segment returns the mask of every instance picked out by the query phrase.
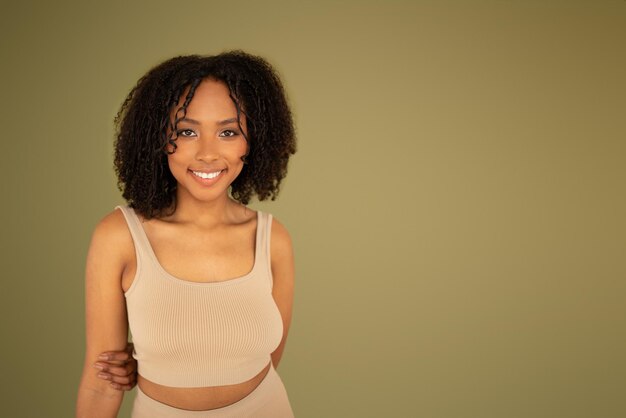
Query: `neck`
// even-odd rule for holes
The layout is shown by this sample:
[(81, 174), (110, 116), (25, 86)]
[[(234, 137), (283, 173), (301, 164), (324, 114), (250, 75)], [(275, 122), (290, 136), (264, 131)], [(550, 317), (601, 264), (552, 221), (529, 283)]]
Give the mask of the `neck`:
[(176, 210), (169, 220), (178, 223), (183, 223), (192, 224), (204, 228), (210, 228), (229, 221), (233, 216), (236, 209), (241, 208), (241, 205), (233, 200), (226, 194), (217, 199), (210, 201), (200, 201), (184, 193), (180, 193), (180, 188), (177, 192), (177, 198)]

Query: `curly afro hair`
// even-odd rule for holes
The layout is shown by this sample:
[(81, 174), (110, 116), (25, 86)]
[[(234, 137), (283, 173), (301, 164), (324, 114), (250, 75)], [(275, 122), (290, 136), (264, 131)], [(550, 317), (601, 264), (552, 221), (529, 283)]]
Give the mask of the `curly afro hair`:
[[(238, 118), (242, 113), (246, 116), (248, 151), (242, 171), (231, 185), (231, 196), (245, 205), (255, 193), (259, 200), (276, 199), (280, 183), (287, 173), (288, 158), (296, 152), (296, 140), (292, 116), (282, 84), (275, 70), (263, 59), (238, 50), (211, 56), (189, 55), (172, 58), (153, 68), (141, 78), (127, 96), (115, 118), (116, 135), (114, 163), (120, 191), (130, 206), (147, 219), (162, 216), (175, 210), (177, 182), (169, 170), (167, 144), (173, 145), (175, 153), (178, 121), (183, 118), (197, 87), (203, 79), (210, 78), (224, 82), (236, 107)], [(176, 118), (172, 123), (169, 116), (187, 88), (188, 92), (183, 103), (175, 112)]]

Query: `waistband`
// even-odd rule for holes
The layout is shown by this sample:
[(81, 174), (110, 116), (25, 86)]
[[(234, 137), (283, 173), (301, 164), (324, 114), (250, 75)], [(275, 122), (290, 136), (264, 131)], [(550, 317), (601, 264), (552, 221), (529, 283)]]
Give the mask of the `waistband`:
[(283, 417), (293, 417), (284, 386), (272, 363), (264, 378), (254, 390), (242, 399), (230, 405), (210, 410), (200, 411), (184, 410), (167, 405), (149, 397), (137, 386), (137, 392), (131, 416), (133, 418), (221, 418), (244, 417), (274, 418)]

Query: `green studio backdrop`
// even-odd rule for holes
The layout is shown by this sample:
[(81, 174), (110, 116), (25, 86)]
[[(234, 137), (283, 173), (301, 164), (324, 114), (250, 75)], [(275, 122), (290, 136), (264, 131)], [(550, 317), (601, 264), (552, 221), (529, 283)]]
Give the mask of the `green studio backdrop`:
[[(2, 257), (2, 417), (71, 417), (84, 354), (84, 262), (93, 225), (122, 201), (112, 167), (113, 116), (130, 88), (147, 69), (171, 56), (190, 53), (212, 54), (237, 47), (265, 57), (278, 68), (287, 86), (298, 129), (299, 147), (277, 201), (250, 206), (271, 212), (289, 228), (294, 240), (297, 270), (294, 318), (284, 357), (279, 368), (297, 417), (576, 418), (626, 416), (626, 303), (626, 195), (623, 190), (626, 177), (626, 1), (498, 1), (286, 1), (282, 2), (214, 1), (2, 2), (2, 11)], [(128, 418), (133, 392), (126, 396), (120, 416)]]

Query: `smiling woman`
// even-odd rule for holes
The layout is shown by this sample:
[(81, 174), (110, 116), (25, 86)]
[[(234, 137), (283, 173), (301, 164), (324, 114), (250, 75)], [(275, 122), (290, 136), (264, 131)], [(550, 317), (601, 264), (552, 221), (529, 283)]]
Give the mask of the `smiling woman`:
[[(288, 157), (296, 151), (292, 118), (281, 82), (272, 68), (265, 60), (238, 51), (205, 57), (194, 55), (173, 58), (150, 70), (130, 92), (116, 119), (118, 126), (115, 159), (120, 188), (128, 204), (117, 207), (96, 225), (87, 257), (86, 286), (87, 348), (77, 403), (77, 417), (116, 417), (125, 389), (131, 389), (136, 378), (138, 390), (131, 417), (293, 417), (293, 412), (284, 386), (276, 370), (285, 346), (292, 315), (294, 272), (292, 246), (288, 231), (268, 213), (256, 212), (245, 206), (254, 194), (261, 200), (277, 197), (279, 184), (286, 174)], [(123, 353), (129, 327), (134, 340), (132, 358)]]
[[(213, 79), (205, 79), (196, 88), (193, 101), (186, 108), (185, 116), (175, 120), (178, 128), (174, 135), (179, 139), (168, 146), (168, 163), (170, 171), (177, 181), (180, 192), (188, 194), (189, 198), (204, 200), (213, 200), (217, 195), (224, 194), (230, 185), (240, 174), (244, 164), (243, 157), (247, 154), (248, 148), (245, 131), (246, 121), (244, 114), (237, 118), (237, 108), (231, 98), (229, 89), (223, 82)], [(184, 105), (182, 97), (178, 109)], [(184, 92), (183, 97), (187, 96), (188, 92)]]

